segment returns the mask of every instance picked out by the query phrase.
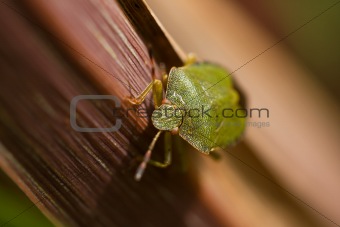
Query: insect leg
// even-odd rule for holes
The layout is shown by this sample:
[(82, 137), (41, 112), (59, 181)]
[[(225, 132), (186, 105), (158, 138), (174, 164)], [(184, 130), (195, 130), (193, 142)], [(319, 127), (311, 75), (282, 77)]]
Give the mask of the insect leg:
[(147, 151), (144, 156), (142, 163), (139, 166), (136, 172), (135, 176), (135, 180), (138, 181), (140, 180), (145, 170), (147, 165), (150, 160), (151, 155), (155, 145), (162, 132), (163, 131), (158, 131), (158, 132), (153, 139)]
[(197, 62), (197, 58), (195, 54), (191, 53), (190, 52), (187, 56), (186, 61), (185, 59), (184, 65), (188, 65), (193, 64)]
[(165, 145), (164, 162), (161, 162), (153, 160), (149, 160), (149, 162), (148, 163), (152, 165), (160, 168), (164, 168), (170, 165), (171, 164), (172, 156), (172, 150), (171, 133), (167, 131), (165, 133), (164, 139), (165, 137)]
[(164, 73), (163, 74), (162, 78), (163, 86), (166, 87), (167, 86), (168, 78), (168, 74)]
[(217, 161), (221, 159), (221, 157), (222, 159), (221, 154), (219, 154), (216, 150), (212, 150), (211, 152), (210, 150), (209, 157), (210, 157), (214, 160)]
[(131, 104), (136, 105), (140, 105), (145, 99), (147, 95), (151, 90), (153, 88), (154, 82), (153, 80), (145, 89), (144, 91), (135, 98), (129, 98), (127, 99)]
[(161, 104), (163, 97), (163, 88), (162, 83), (160, 80), (156, 79), (155, 72), (154, 61), (152, 53), (151, 48), (149, 48), (149, 52), (151, 65), (151, 69), (152, 81), (145, 89), (144, 91), (135, 98), (128, 98), (128, 100), (131, 104), (136, 105), (140, 105), (145, 99), (147, 95), (151, 90), (152, 88), (153, 92), (153, 98), (155, 107), (158, 108)]
[(142, 93), (135, 98), (128, 98), (128, 100), (131, 104), (136, 105), (140, 105), (145, 99), (147, 95), (151, 90), (152, 88), (153, 92), (153, 96), (155, 107), (158, 108), (161, 104), (163, 96), (163, 88), (161, 80), (155, 79), (148, 85)]
[(154, 80), (153, 91), (153, 97), (155, 108), (157, 108), (162, 104), (163, 94), (163, 86), (161, 81), (157, 79)]

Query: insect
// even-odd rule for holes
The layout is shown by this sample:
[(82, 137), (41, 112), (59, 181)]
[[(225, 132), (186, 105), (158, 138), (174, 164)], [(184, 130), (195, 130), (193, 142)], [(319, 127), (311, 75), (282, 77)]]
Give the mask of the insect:
[[(218, 148), (225, 148), (236, 142), (243, 132), (245, 127), (245, 118), (239, 117), (233, 115), (234, 110), (240, 108), (239, 101), (239, 95), (233, 86), (231, 78), (225, 69), (215, 64), (204, 62), (197, 62), (194, 57), (189, 57), (185, 65), (178, 68), (172, 67), (168, 75), (163, 75), (163, 81), (153, 78), (153, 80), (139, 96), (129, 99), (132, 104), (137, 105), (141, 104), (144, 100), (148, 93), (152, 90), (155, 109), (152, 114), (151, 119), (154, 126), (159, 130), (153, 139), (143, 159), (136, 172), (135, 179), (140, 180), (148, 164), (163, 168), (168, 166), (171, 162), (171, 134), (177, 134), (199, 151), (207, 155)], [(151, 155), (157, 140), (164, 131), (166, 132), (165, 139), (165, 157), (164, 162), (151, 160)], [(167, 87), (164, 100), (163, 98), (163, 83)]]

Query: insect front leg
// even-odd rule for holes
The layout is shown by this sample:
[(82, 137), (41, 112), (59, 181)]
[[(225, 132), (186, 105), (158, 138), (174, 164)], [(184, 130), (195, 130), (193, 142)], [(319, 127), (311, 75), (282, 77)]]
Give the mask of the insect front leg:
[(161, 105), (163, 96), (163, 88), (162, 81), (154, 78), (156, 77), (155, 72), (154, 61), (151, 48), (149, 46), (149, 52), (151, 65), (151, 69), (152, 81), (144, 90), (144, 91), (135, 98), (128, 98), (128, 100), (131, 104), (136, 105), (140, 105), (145, 99), (148, 94), (152, 89), (153, 93), (153, 98), (155, 107), (157, 108)]
[(155, 79), (145, 88), (145, 90), (135, 98), (130, 98), (126, 99), (132, 104), (135, 105), (139, 105), (143, 102), (150, 91), (153, 90), (153, 98), (155, 107), (158, 108), (161, 104), (163, 96), (163, 88), (161, 80)]
[(171, 133), (169, 132), (165, 132), (164, 138), (165, 142), (164, 140), (165, 145), (164, 162), (161, 162), (153, 160), (149, 160), (147, 163), (160, 168), (165, 168), (171, 164), (172, 158), (172, 148)]
[(153, 88), (154, 82), (153, 80), (145, 89), (144, 91), (135, 98), (127, 98), (127, 99), (131, 104), (136, 105), (140, 105), (145, 99), (147, 95), (151, 90)]

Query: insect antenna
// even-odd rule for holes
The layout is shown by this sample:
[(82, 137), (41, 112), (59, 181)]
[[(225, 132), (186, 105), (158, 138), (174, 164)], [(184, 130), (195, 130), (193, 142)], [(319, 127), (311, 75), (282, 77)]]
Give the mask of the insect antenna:
[(138, 181), (140, 180), (146, 168), (148, 162), (149, 162), (152, 152), (153, 149), (162, 132), (163, 131), (158, 131), (156, 135), (154, 137), (147, 151), (144, 156), (142, 163), (139, 166), (136, 172), (135, 176), (135, 180)]

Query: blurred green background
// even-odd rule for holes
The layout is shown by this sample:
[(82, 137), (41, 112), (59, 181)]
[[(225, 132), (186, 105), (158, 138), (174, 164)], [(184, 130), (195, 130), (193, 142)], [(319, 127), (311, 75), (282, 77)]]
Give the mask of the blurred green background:
[(340, 4), (338, 4), (328, 10), (327, 9), (339, 1), (329, 0), (322, 1), (314, 0), (284, 1), (276, 0), (262, 0), (256, 1), (244, 0), (240, 0), (240, 2), (254, 17), (277, 37), (284, 37), (307, 22), (310, 22), (295, 33), (289, 36), (284, 42), (306, 67), (312, 71), (318, 81), (324, 85), (329, 92), (337, 98), (340, 98), (340, 42)]
[[(0, 172), (0, 220), (0, 226), (13, 227), (28, 227), (32, 226), (37, 227), (46, 227), (53, 226), (49, 221), (40, 211), (36, 206), (31, 207), (33, 204), (23, 192), (1, 171)], [(11, 221), (7, 223), (10, 219)], [(19, 213), (24, 212), (21, 214)]]

